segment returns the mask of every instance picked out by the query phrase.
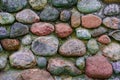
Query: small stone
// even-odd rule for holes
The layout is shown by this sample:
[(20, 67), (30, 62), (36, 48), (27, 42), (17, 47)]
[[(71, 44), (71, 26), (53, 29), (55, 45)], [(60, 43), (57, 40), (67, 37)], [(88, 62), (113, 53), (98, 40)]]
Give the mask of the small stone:
[(28, 26), (21, 23), (16, 22), (16, 23), (13, 24), (11, 28), (10, 35), (11, 38), (13, 38), (25, 35), (28, 33), (29, 33), (29, 29)]
[(81, 73), (81, 72), (77, 67), (76, 69), (75, 64), (69, 61), (65, 60), (61, 58), (53, 58), (49, 60), (48, 63), (48, 67), (47, 68), (50, 73), (54, 75), (56, 75), (67, 74), (73, 76), (82, 74)]
[(95, 12), (99, 10), (100, 10), (101, 6), (102, 7), (101, 3), (97, 0), (91, 0), (93, 1), (87, 0), (82, 0), (78, 1), (77, 7), (80, 12), (85, 13), (90, 13)]
[(4, 51), (3, 50), (1, 43), (0, 46), (0, 52)]
[(19, 49), (20, 45), (20, 44), (19, 40), (15, 39), (4, 39), (2, 40), (1, 41), (2, 47), (6, 50), (11, 51), (15, 51)]
[(98, 40), (100, 43), (104, 44), (108, 44), (112, 41), (111, 40), (108, 35), (103, 35), (99, 37)]
[(37, 10), (41, 10), (42, 9), (46, 6), (47, 2), (47, 0), (29, 0), (29, 3), (33, 9)]
[(71, 26), (74, 28), (79, 27), (81, 22), (80, 15), (80, 14), (77, 10), (73, 10), (72, 12), (71, 19)]
[(16, 52), (14, 52), (11, 56), (10, 54), (10, 58), (9, 56), (11, 66), (18, 68), (30, 68), (35, 66), (36, 65), (36, 61), (35, 57), (32, 52), (31, 50), (27, 49), (24, 49), (20, 50)]
[(77, 28), (76, 30), (76, 34), (78, 38), (83, 39), (90, 39), (91, 37), (91, 35), (87, 29), (81, 28)]
[(42, 21), (56, 21), (57, 20), (59, 16), (59, 12), (56, 8), (50, 7), (49, 6), (47, 7), (40, 13), (40, 17)]
[(91, 54), (95, 54), (99, 51), (99, 47), (96, 40), (94, 39), (90, 39), (87, 44), (87, 48), (88, 50)]
[(103, 27), (99, 27), (99, 28), (94, 29), (91, 31), (91, 35), (94, 37), (97, 37), (107, 32), (107, 29)]
[(7, 56), (0, 56), (0, 70), (2, 70), (6, 67), (7, 63)]
[(21, 11), (16, 14), (16, 20), (22, 23), (34, 23), (39, 21), (40, 19), (38, 15), (33, 11), (30, 9), (25, 9)]
[[(82, 16), (82, 26), (84, 26), (86, 28), (96, 28), (100, 26), (102, 22), (102, 19), (101, 18), (97, 16), (92, 14), (87, 14), (89, 15)], [(93, 1), (94, 0), (92, 0), (92, 1)]]
[(103, 19), (103, 23), (107, 28), (116, 29), (120, 29), (120, 19), (115, 17), (107, 17)]
[(21, 75), (23, 79), (24, 80), (29, 80), (27, 79), (32, 80), (54, 80), (50, 73), (49, 72), (45, 70), (35, 69), (26, 69), (28, 70), (24, 70), (21, 74)]
[(10, 12), (16, 12), (24, 8), (27, 4), (27, 0), (1, 0), (2, 5), (1, 5), (3, 10)]
[(120, 35), (119, 37), (120, 33), (120, 30), (115, 30), (111, 32), (110, 31), (109, 36), (110, 36), (114, 38), (115, 40), (120, 41)]
[(112, 70), (112, 66), (104, 56), (98, 55), (94, 55), (96, 56), (89, 57), (87, 58), (86, 63), (86, 75), (89, 77), (96, 79), (103, 79), (101, 80), (108, 78), (112, 75), (113, 71)]
[(111, 42), (113, 43), (111, 43), (103, 48), (103, 55), (114, 61), (116, 60), (120, 60), (120, 47), (119, 43)]
[(60, 15), (60, 20), (63, 21), (68, 21), (69, 20), (71, 16), (71, 12), (67, 10), (63, 10)]
[(40, 22), (38, 23), (34, 23), (31, 28), (32, 29), (30, 29), (32, 33), (39, 36), (43, 36), (51, 34), (54, 30), (54, 26), (52, 24), (44, 22)]
[(114, 72), (117, 74), (119, 74), (120, 72), (120, 61), (116, 61), (118, 62), (113, 62), (112, 64)]
[(56, 54), (58, 49), (58, 46), (59, 42), (57, 38), (53, 36), (41, 36), (43, 37), (39, 37), (35, 39), (32, 43), (31, 47), (33, 52), (34, 52), (34, 54), (42, 56), (51, 56)]
[(32, 41), (31, 35), (27, 35), (23, 37), (21, 41), (23, 45), (29, 45), (33, 42)]
[(76, 4), (77, 2), (77, 0), (52, 0), (53, 7), (54, 6), (60, 8), (69, 8)]
[(63, 38), (68, 37), (73, 31), (69, 24), (65, 23), (59, 23), (55, 25), (55, 30), (57, 31), (55, 31), (58, 37)]
[(15, 20), (15, 18), (12, 14), (5, 12), (0, 12), (0, 24), (4, 25), (8, 24), (12, 24)]
[(80, 70), (84, 70), (85, 68), (85, 58), (83, 57), (81, 57), (76, 60), (76, 65)]
[(66, 56), (82, 56), (86, 53), (86, 49), (85, 45), (81, 40), (75, 39), (71, 39), (67, 41), (60, 47), (59, 52), (61, 55)]
[(37, 57), (37, 64), (39, 67), (40, 68), (45, 68), (47, 64), (47, 59), (44, 57)]
[(9, 37), (9, 33), (6, 29), (5, 27), (0, 27), (0, 39), (6, 38)]
[(119, 6), (120, 5), (114, 4), (111, 4), (107, 5), (104, 9), (104, 14), (108, 16), (118, 15), (120, 13)]

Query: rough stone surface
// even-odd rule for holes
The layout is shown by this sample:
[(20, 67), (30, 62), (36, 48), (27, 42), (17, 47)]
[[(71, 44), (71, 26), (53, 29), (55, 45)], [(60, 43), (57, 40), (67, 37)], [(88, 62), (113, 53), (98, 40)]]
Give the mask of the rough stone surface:
[(120, 30), (115, 30), (111, 32), (110, 31), (109, 36), (110, 36), (114, 38), (115, 40), (120, 41), (120, 35), (119, 37), (120, 33)]
[(76, 65), (80, 70), (84, 70), (85, 68), (85, 58), (83, 57), (81, 57), (76, 60)]
[(59, 23), (55, 25), (55, 31), (58, 37), (63, 38), (68, 37), (73, 31), (69, 24), (65, 23)]
[(114, 61), (115, 60), (120, 60), (120, 45), (117, 43), (113, 42), (111, 43), (107, 46), (103, 48), (103, 55)]
[(36, 59), (37, 63), (38, 67), (39, 65), (39, 68), (45, 68), (47, 64), (47, 59), (44, 57), (37, 57), (37, 61)]
[(69, 20), (71, 16), (71, 12), (67, 10), (63, 10), (60, 15), (60, 20), (63, 21), (69, 21)]
[(24, 70), (21, 74), (21, 75), (23, 79), (24, 80), (54, 80), (52, 76), (51, 77), (50, 73), (45, 70), (35, 69), (27, 69), (29, 70)]
[(114, 62), (112, 63), (113, 69), (116, 74), (120, 73), (120, 61), (116, 62)]
[(30, 29), (32, 33), (39, 36), (43, 36), (51, 34), (54, 30), (54, 26), (52, 24), (44, 22), (40, 22), (38, 23), (34, 23), (31, 28), (32, 29)]
[(5, 29), (7, 28), (1, 27), (0, 28), (0, 39), (1, 39), (9, 37), (9, 32)]
[(110, 40), (109, 36), (105, 35), (103, 35), (99, 37), (98, 40), (100, 43), (105, 44), (109, 44), (111, 42), (111, 38)]
[(40, 19), (38, 15), (33, 11), (30, 9), (25, 9), (21, 11), (16, 14), (16, 20), (22, 23), (34, 23), (39, 21)]
[(27, 35), (23, 37), (21, 41), (23, 45), (30, 45), (32, 43), (32, 39), (31, 35)]
[(76, 68), (74, 63), (68, 61), (61, 58), (52, 58), (54, 59), (50, 59), (48, 62), (48, 68), (47, 66), (48, 72), (49, 70), (51, 74), (57, 75), (64, 74), (68, 74), (72, 76), (79, 75), (80, 75), (81, 71), (77, 68)]
[(3, 55), (1, 56), (0, 57), (0, 70), (2, 70), (6, 67), (7, 63), (7, 56)]
[(14, 51), (19, 49), (20, 45), (20, 43), (18, 39), (5, 39), (1, 40), (1, 43), (4, 49), (10, 51)]
[(82, 16), (82, 26), (84, 26), (86, 28), (96, 28), (100, 26), (102, 22), (101, 18), (97, 16), (92, 14), (87, 14), (89, 15)]
[(31, 50), (27, 49), (24, 49), (20, 50), (16, 52), (14, 52), (11, 56), (10, 54), (10, 58), (9, 56), (11, 66), (18, 68), (30, 68), (35, 66), (36, 65), (36, 61), (35, 57), (32, 52)]
[(109, 78), (112, 74), (113, 70), (112, 72), (112, 66), (107, 60), (104, 56), (100, 56), (96, 55), (97, 56), (88, 57), (86, 61), (86, 75), (92, 78), (100, 79), (104, 79)]
[(35, 39), (32, 43), (31, 47), (33, 52), (35, 53), (33, 54), (44, 56), (51, 56), (56, 54), (58, 49), (58, 46), (59, 42), (57, 38), (53, 36), (42, 36), (44, 37), (39, 37)]
[(61, 55), (66, 56), (82, 56), (86, 53), (86, 49), (85, 45), (81, 40), (75, 39), (71, 39), (67, 41), (60, 47), (59, 52)]

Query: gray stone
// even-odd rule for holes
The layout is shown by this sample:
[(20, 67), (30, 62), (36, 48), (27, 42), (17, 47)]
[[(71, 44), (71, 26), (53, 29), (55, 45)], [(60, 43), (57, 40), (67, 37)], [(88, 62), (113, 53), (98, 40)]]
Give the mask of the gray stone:
[(0, 28), (0, 39), (1, 39), (9, 37), (9, 32), (5, 29), (7, 28), (1, 27)]
[(85, 58), (83, 57), (81, 57), (76, 60), (76, 65), (80, 70), (84, 70), (85, 68)]
[(120, 73), (120, 61), (116, 61), (118, 62), (114, 62), (112, 63), (113, 69), (116, 74)]
[(29, 45), (33, 42), (32, 41), (31, 35), (27, 35), (23, 37), (21, 41), (23, 45)]
[(36, 59), (37, 63), (38, 67), (39, 65), (39, 68), (45, 68), (47, 64), (47, 59), (44, 57), (37, 57), (37, 61)]
[(60, 15), (60, 20), (63, 21), (68, 21), (69, 20), (71, 16), (71, 12), (67, 10), (63, 10)]
[(2, 70), (6, 67), (7, 63), (7, 56), (3, 55), (1, 56), (0, 57), (0, 70)]

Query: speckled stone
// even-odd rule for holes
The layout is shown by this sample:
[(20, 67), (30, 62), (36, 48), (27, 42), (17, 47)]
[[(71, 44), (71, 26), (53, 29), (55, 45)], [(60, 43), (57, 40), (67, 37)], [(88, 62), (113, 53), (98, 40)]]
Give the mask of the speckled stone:
[(70, 39), (68, 40), (64, 43), (62, 45), (59, 49), (59, 53), (64, 56), (82, 56), (86, 53), (86, 49), (85, 45), (81, 40), (75, 39)]
[(30, 9), (25, 9), (21, 11), (16, 14), (16, 19), (18, 22), (25, 23), (34, 23), (39, 21), (40, 19), (38, 15), (33, 11)]
[(83, 57), (81, 57), (76, 60), (76, 65), (80, 70), (84, 70), (85, 68), (85, 58)]
[(120, 41), (120, 35), (119, 37), (120, 33), (120, 30), (115, 30), (111, 32), (110, 31), (109, 36), (110, 36), (117, 41)]
[(71, 12), (68, 10), (63, 10), (62, 12), (61, 10), (60, 16), (60, 20), (63, 21), (69, 21), (71, 16)]
[(9, 37), (9, 33), (6, 29), (5, 27), (0, 27), (0, 39), (6, 38)]
[(29, 2), (29, 3), (33, 9), (38, 10), (39, 10), (43, 9), (46, 5), (47, 4), (47, 0), (28, 0)]
[(117, 74), (119, 74), (120, 72), (120, 61), (116, 61), (118, 62), (113, 62), (112, 64), (114, 72)]
[(87, 29), (81, 28), (77, 28), (76, 30), (76, 34), (78, 38), (83, 39), (90, 39), (91, 38), (91, 34), (90, 33)]
[(0, 12), (0, 24), (4, 25), (8, 24), (12, 24), (15, 20), (15, 18), (12, 14), (5, 12)]
[(42, 21), (56, 21), (58, 18), (60, 13), (59, 12), (57, 9), (49, 6), (47, 7), (40, 13), (40, 17)]
[(79, 1), (78, 2), (77, 7), (80, 12), (85, 13), (91, 13), (97, 11), (102, 7), (101, 3), (97, 0), (91, 0), (93, 1), (87, 0), (81, 0)]
[(3, 70), (6, 66), (8, 61), (7, 60), (7, 56), (3, 55), (1, 56), (0, 57), (0, 70)]
[(23, 45), (30, 45), (32, 43), (32, 39), (31, 35), (27, 35), (23, 37), (21, 41)]
[(31, 50), (25, 48), (20, 50), (16, 52), (14, 52), (11, 56), (10, 54), (10, 58), (9, 56), (11, 66), (15, 67), (16, 68), (30, 68), (35, 66), (36, 65), (36, 61), (35, 57), (32, 52)]
[(2, 5), (1, 6), (4, 11), (12, 12), (16, 12), (24, 8), (27, 4), (27, 0), (1, 0)]
[(29, 29), (28, 26), (21, 23), (15, 22), (17, 23), (14, 23), (11, 27), (10, 33), (10, 37), (13, 38), (25, 35), (28, 33), (29, 33)]
[(3, 50), (1, 43), (0, 46), (0, 52), (4, 51)]
[(37, 61), (36, 59), (38, 67), (41, 68), (46, 68), (47, 64), (47, 59), (44, 57), (37, 57)]
[(43, 37), (39, 37), (35, 39), (32, 43), (31, 48), (35, 55), (46, 56), (51, 56), (56, 54), (58, 49), (58, 46), (59, 42), (57, 38), (53, 36), (41, 36)]
[(108, 44), (112, 41), (111, 40), (108, 35), (103, 35), (101, 36), (96, 40), (103, 44)]

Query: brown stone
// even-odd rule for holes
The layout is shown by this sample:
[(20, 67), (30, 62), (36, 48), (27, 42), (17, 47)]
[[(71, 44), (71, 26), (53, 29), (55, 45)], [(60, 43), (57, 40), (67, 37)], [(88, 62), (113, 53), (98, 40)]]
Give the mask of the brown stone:
[(40, 36), (44, 36), (50, 34), (54, 31), (54, 26), (52, 24), (44, 22), (40, 22), (38, 23), (34, 23), (31, 28), (31, 32), (36, 35)]
[(58, 36), (58, 37), (63, 38), (68, 37), (72, 32), (73, 31), (69, 24), (65, 23), (59, 23), (55, 25), (55, 30), (57, 31), (55, 31)]
[(87, 58), (86, 63), (86, 75), (89, 77), (97, 79), (104, 79), (109, 78), (112, 74), (113, 73), (112, 66), (104, 56), (100, 55), (94, 55), (96, 56), (89, 57)]
[(89, 15), (82, 16), (82, 26), (84, 26), (86, 28), (96, 28), (100, 26), (102, 22), (101, 18), (97, 16), (92, 14), (87, 14)]
[(111, 40), (107, 35), (103, 35), (99, 37), (98, 40), (100, 43), (104, 44), (108, 44), (112, 41)]
[(18, 50), (20, 46), (20, 44), (19, 40), (15, 39), (5, 39), (1, 40), (1, 43), (4, 49), (10, 51)]
[(51, 77), (50, 73), (45, 70), (35, 69), (27, 69), (29, 70), (24, 70), (21, 74), (21, 75), (23, 79), (24, 80), (54, 80), (52, 76)]

